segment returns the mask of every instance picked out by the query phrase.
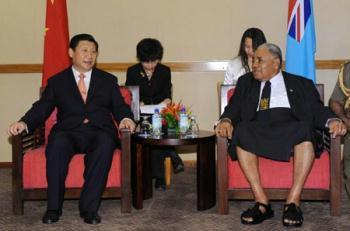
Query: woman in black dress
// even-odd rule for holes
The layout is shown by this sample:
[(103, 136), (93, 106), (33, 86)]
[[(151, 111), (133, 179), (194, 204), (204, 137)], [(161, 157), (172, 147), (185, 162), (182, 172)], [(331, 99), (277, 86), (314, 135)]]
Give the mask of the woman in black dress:
[[(140, 41), (137, 46), (137, 57), (140, 62), (128, 68), (125, 85), (137, 85), (140, 89), (140, 106), (144, 105), (157, 104), (163, 103), (167, 104), (171, 103), (172, 93), (171, 73), (170, 68), (160, 63), (163, 56), (163, 48), (161, 44), (158, 40), (150, 38), (145, 38)], [(152, 172), (153, 176), (156, 180), (154, 187), (165, 190), (164, 165), (164, 159), (166, 156), (170, 156), (173, 164), (174, 172), (175, 174), (184, 170), (184, 166), (182, 161), (178, 154), (172, 149), (166, 147), (163, 149), (154, 149), (152, 155)]]

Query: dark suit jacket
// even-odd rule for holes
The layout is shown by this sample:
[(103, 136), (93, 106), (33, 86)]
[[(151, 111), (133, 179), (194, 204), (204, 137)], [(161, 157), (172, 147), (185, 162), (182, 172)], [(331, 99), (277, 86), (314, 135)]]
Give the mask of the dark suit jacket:
[[(336, 118), (336, 115), (330, 111), (328, 107), (325, 107), (321, 101), (318, 93), (312, 81), (302, 77), (290, 74), (286, 72), (282, 72), (284, 79), (287, 93), (293, 116), (298, 120), (306, 122), (318, 129), (325, 129), (325, 124), (329, 118)], [(254, 117), (258, 106), (261, 81), (255, 80), (252, 73), (247, 73), (247, 74), (239, 78), (234, 95), (231, 99), (220, 118), (230, 118), (234, 126), (242, 121), (251, 121)]]
[(146, 104), (156, 104), (160, 103), (167, 98), (172, 99), (172, 94), (171, 89), (172, 91), (171, 75), (170, 68), (160, 63), (156, 67), (151, 80), (148, 79), (144, 70), (141, 63), (132, 66), (128, 68), (126, 77), (126, 81), (125, 85), (129, 86), (132, 85), (136, 85), (140, 87), (140, 100)]
[(84, 103), (73, 75), (72, 68), (70, 67), (65, 70), (57, 74), (50, 78), (41, 98), (33, 104), (32, 108), (20, 119), (27, 124), (29, 131), (31, 131), (44, 122), (57, 106), (57, 122), (51, 132), (74, 129), (83, 123), (84, 118), (88, 118), (91, 124), (106, 131), (115, 139), (117, 139), (117, 131), (111, 116), (119, 123), (124, 118), (133, 118), (132, 113), (129, 107), (125, 102), (120, 92), (116, 77), (95, 67), (92, 71), (90, 84), (86, 104)]

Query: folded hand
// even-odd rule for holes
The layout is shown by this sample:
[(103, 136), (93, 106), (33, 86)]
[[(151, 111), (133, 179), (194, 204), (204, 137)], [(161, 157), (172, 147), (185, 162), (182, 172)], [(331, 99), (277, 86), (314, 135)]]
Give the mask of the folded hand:
[(219, 122), (216, 127), (215, 130), (216, 135), (229, 138), (230, 139), (231, 139), (233, 130), (233, 126), (232, 126), (231, 122), (230, 122), (226, 120), (223, 120)]
[(346, 134), (347, 130), (347, 128), (345, 124), (341, 121), (337, 120), (332, 120), (331, 122), (330, 120), (328, 127), (329, 127), (329, 131), (332, 135), (333, 138), (337, 136), (338, 135), (342, 135), (342, 136)]
[(119, 125), (119, 129), (123, 129), (124, 128), (128, 129), (132, 132), (134, 132), (136, 125), (137, 124), (133, 123), (135, 122), (130, 119), (125, 118), (125, 119), (122, 120)]

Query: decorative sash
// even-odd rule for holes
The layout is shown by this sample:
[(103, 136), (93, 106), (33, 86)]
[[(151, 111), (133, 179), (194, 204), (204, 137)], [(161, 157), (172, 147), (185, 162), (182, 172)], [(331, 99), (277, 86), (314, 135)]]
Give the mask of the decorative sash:
[(347, 117), (350, 116), (350, 88), (349, 88), (345, 85), (345, 81), (347, 81), (348, 86), (349, 84), (349, 79), (346, 78), (350, 78), (350, 61), (346, 61), (348, 62), (343, 63), (340, 69), (338, 76), (338, 80), (340, 88), (343, 93), (347, 98), (344, 105), (344, 110)]

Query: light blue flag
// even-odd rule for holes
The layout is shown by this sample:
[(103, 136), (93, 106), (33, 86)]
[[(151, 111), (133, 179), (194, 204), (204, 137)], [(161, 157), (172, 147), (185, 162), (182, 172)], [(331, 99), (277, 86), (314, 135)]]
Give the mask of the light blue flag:
[(289, 0), (288, 21), (288, 30), (286, 52), (286, 71), (294, 74), (299, 75), (312, 80), (315, 82), (315, 62), (316, 42), (314, 21), (313, 4), (312, 0)]

